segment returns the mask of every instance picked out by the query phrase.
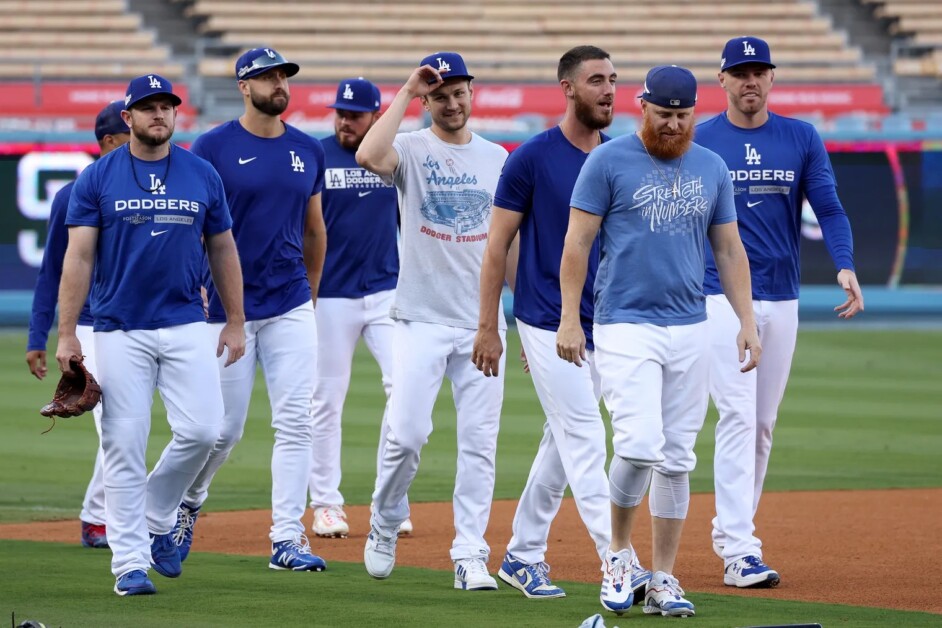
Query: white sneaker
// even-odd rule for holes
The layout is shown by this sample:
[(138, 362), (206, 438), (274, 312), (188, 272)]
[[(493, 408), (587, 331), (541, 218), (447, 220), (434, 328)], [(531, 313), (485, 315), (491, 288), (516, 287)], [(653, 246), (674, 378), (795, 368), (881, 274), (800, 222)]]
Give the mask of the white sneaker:
[(644, 614), (660, 614), (664, 616), (681, 616), (685, 617), (695, 615), (694, 605), (683, 597), (684, 591), (680, 586), (678, 580), (671, 575), (661, 571), (656, 571), (647, 586), (643, 610)]
[(346, 515), (341, 506), (330, 506), (326, 507), (319, 507), (314, 509), (312, 529), (315, 535), (319, 537), (338, 538), (346, 538), (349, 533), (349, 527)]
[(398, 536), (407, 536), (413, 534), (413, 525), (411, 519), (407, 518), (400, 526), (398, 532)]
[(398, 539), (396, 535), (384, 536), (375, 526), (371, 528), (364, 550), (364, 562), (366, 569), (371, 576), (378, 579), (385, 579), (390, 575), (395, 564), (396, 544)]
[(627, 612), (633, 604), (634, 596), (631, 584), (631, 567), (635, 559), (634, 552), (630, 547), (617, 552), (607, 551), (600, 594), (600, 602), (604, 608), (619, 615)]
[(494, 590), (498, 589), (496, 580), (488, 573), (486, 564), (483, 558), (468, 558), (455, 561), (455, 573), (454, 588), (466, 590)]
[(724, 584), (728, 586), (735, 586), (741, 588), (770, 588), (778, 586), (780, 582), (780, 576), (776, 571), (767, 565), (757, 555), (751, 555), (739, 559), (727, 566), (724, 573)]

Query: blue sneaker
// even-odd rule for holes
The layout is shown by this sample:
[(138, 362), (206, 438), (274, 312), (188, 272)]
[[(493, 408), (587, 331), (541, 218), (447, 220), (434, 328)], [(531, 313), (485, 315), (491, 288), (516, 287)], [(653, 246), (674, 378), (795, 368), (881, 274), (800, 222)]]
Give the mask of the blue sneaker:
[(548, 576), (550, 569), (548, 565), (544, 562), (532, 564), (525, 563), (517, 559), (511, 554), (507, 552), (498, 574), (499, 579), (522, 592), (525, 597), (533, 599), (545, 599), (565, 597), (565, 591), (552, 583)]
[(678, 580), (671, 575), (664, 572), (658, 571), (653, 574), (651, 580), (647, 586), (643, 610), (644, 614), (659, 614), (663, 616), (684, 617), (695, 615), (694, 605), (683, 597), (684, 591), (680, 586)]
[(635, 552), (630, 567), (630, 580), (635, 602), (639, 603), (644, 599), (647, 583), (652, 579), (652, 572), (644, 568), (641, 564)]
[(175, 544), (178, 548), (181, 563), (186, 560), (192, 544), (195, 524), (200, 511), (200, 506), (193, 507), (181, 502), (177, 512), (177, 521), (171, 532), (172, 537)]
[(600, 602), (604, 608), (619, 615), (626, 613), (632, 605), (634, 600), (633, 590), (631, 586), (630, 575), (631, 566), (635, 557), (632, 548), (627, 548), (617, 552), (607, 551), (603, 574), (603, 578), (600, 596)]
[(156, 594), (156, 588), (143, 570), (134, 570), (117, 578), (114, 590), (117, 595), (122, 596), (141, 595)]
[(724, 575), (724, 584), (728, 586), (735, 586), (741, 588), (774, 588), (780, 583), (780, 576), (776, 571), (765, 564), (758, 556), (750, 555), (735, 561), (726, 567)]
[(326, 562), (318, 556), (312, 554), (308, 539), (302, 534), (298, 540), (289, 540), (277, 542), (272, 545), (272, 555), (268, 568), (276, 570), (309, 571), (319, 572), (326, 570)]
[(157, 535), (151, 535), (151, 563), (155, 570), (162, 575), (169, 578), (175, 578), (181, 575), (182, 571), (179, 552), (171, 533)]

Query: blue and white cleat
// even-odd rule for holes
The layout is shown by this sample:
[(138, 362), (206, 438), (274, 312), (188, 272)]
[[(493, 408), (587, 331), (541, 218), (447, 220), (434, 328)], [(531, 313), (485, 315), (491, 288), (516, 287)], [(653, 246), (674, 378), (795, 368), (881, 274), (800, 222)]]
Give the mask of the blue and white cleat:
[(134, 570), (117, 578), (114, 590), (117, 595), (122, 596), (142, 595), (155, 594), (157, 589), (143, 570)]
[(200, 506), (194, 507), (181, 502), (177, 512), (177, 521), (171, 532), (174, 542), (177, 545), (181, 562), (186, 560), (192, 544), (195, 524), (200, 512)]
[(151, 535), (151, 564), (158, 573), (169, 578), (175, 578), (180, 576), (182, 572), (182, 568), (179, 551), (177, 546), (173, 539), (172, 534), (168, 533), (167, 534)]
[(565, 597), (565, 591), (551, 582), (548, 576), (550, 569), (548, 565), (544, 562), (533, 564), (525, 563), (517, 559), (511, 554), (507, 552), (498, 574), (499, 579), (522, 592), (525, 597), (533, 599), (547, 599)]
[(635, 558), (632, 548), (627, 548), (616, 552), (608, 551), (605, 560), (602, 585), (600, 595), (600, 602), (604, 608), (619, 615), (626, 613), (632, 605), (634, 600), (633, 590), (631, 586), (630, 573), (632, 563)]
[(652, 572), (643, 567), (640, 562), (635, 552), (630, 567), (630, 579), (634, 597), (635, 603), (640, 603), (644, 599), (647, 583), (652, 579)]
[(659, 614), (663, 616), (684, 617), (696, 615), (694, 605), (683, 597), (684, 591), (680, 586), (678, 580), (671, 575), (664, 572), (659, 571), (654, 573), (651, 580), (647, 586), (643, 610), (645, 614)]
[(726, 567), (724, 575), (724, 584), (728, 586), (735, 586), (741, 588), (774, 588), (780, 583), (780, 577), (777, 572), (765, 564), (758, 556), (750, 555), (735, 561)]
[(308, 571), (320, 572), (326, 570), (326, 562), (320, 557), (312, 554), (308, 540), (303, 534), (298, 539), (281, 541), (272, 544), (272, 556), (269, 563), (269, 568), (275, 570)]

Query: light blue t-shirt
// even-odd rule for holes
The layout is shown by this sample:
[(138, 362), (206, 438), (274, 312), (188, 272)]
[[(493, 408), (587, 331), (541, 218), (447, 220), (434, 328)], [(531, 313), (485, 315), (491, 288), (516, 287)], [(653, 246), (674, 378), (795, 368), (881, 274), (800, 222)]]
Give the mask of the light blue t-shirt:
[(73, 187), (66, 218), (67, 226), (93, 226), (99, 229), (91, 306), (95, 331), (153, 330), (205, 320), (200, 293), (204, 253), (201, 238), (230, 230), (232, 223), (221, 180), (210, 165), (179, 146), (171, 145), (169, 156), (156, 161), (140, 160), (130, 154), (128, 144), (101, 158), (83, 171)]
[[(617, 138), (598, 147), (589, 156), (574, 187), (571, 206), (602, 217), (600, 236), (600, 262), (595, 285), (595, 324), (646, 323), (663, 326), (693, 324), (706, 320), (705, 299), (702, 289), (704, 270), (704, 243), (709, 227), (735, 221), (736, 217), (732, 188), (727, 167), (719, 156), (695, 144), (680, 158), (668, 161), (649, 157), (637, 134)], [(676, 179), (678, 195), (673, 194)]]

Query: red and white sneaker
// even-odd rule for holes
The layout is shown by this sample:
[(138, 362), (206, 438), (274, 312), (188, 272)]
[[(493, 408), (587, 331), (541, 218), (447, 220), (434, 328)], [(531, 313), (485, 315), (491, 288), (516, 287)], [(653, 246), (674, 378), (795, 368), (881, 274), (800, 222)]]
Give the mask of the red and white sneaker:
[(346, 514), (340, 506), (315, 507), (312, 528), (314, 534), (319, 537), (336, 538), (346, 538), (349, 533), (349, 527)]

